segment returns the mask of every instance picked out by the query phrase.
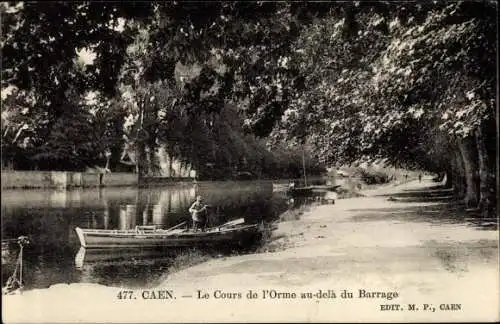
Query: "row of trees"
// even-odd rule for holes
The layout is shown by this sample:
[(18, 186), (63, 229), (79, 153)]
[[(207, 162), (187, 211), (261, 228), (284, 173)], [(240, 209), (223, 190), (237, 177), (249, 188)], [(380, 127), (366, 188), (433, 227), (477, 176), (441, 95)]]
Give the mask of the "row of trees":
[[(493, 212), (496, 200), (495, 174), (496, 142), (496, 4), (492, 2), (428, 2), (424, 3), (360, 2), (345, 3), (256, 2), (145, 3), (28, 3), (22, 8), (11, 6), (2, 13), (3, 87), (11, 83), (24, 93), (24, 102), (34, 102), (27, 113), (40, 141), (35, 146), (47, 145), (50, 134), (71, 110), (64, 105), (75, 94), (98, 89), (103, 98), (115, 98), (101, 109), (114, 121), (122, 121), (128, 140), (136, 149), (138, 171), (143, 172), (151, 158), (146, 157), (159, 145), (167, 145), (170, 152), (202, 167), (206, 157), (219, 166), (242, 167), (246, 162), (262, 171), (272, 165), (281, 161), (277, 149), (263, 150), (263, 137), (271, 148), (284, 146), (308, 147), (311, 159), (330, 164), (341, 164), (364, 160), (385, 159), (393, 165), (446, 173), (448, 182), (471, 208), (480, 207), (486, 215)], [(93, 64), (77, 69), (74, 62), (76, 48), (89, 48), (97, 55)], [(268, 172), (276, 172), (283, 166), (275, 166)], [(116, 123), (107, 130), (121, 129)], [(48, 146), (50, 151), (63, 146)], [(114, 145), (102, 143), (108, 150)]]
[[(298, 43), (298, 50), (311, 50), (310, 54), (297, 59), (296, 66), (305, 66), (304, 75), (319, 65), (324, 67), (306, 77), (311, 93), (306, 97), (318, 101), (310, 107), (314, 112), (314, 120), (308, 124), (318, 131), (317, 147), (332, 153), (334, 160), (349, 161), (366, 157), (370, 159), (387, 158), (392, 164), (446, 173), (448, 186), (455, 188), (457, 196), (463, 198), (468, 208), (481, 208), (485, 216), (493, 214), (496, 203), (495, 163), (497, 143), (496, 106), (496, 7), (486, 2), (479, 3), (464, 2), (417, 5), (390, 4), (386, 6), (354, 5), (350, 15), (333, 16), (308, 29)], [(295, 110), (303, 111), (305, 106), (299, 102)], [(292, 119), (286, 127), (292, 129), (296, 121)], [(347, 19), (352, 19), (352, 23), (346, 25)], [(298, 118), (308, 118), (303, 113)]]
[(447, 186), (455, 188), (457, 196), (463, 199), (468, 208), (480, 208), (485, 216), (494, 214), (497, 196), (495, 178), (496, 173), (497, 123), (495, 118), (497, 75), (496, 4), (485, 2), (471, 2), (412, 4), (379, 3), (375, 5), (361, 2), (345, 8), (344, 12), (334, 13), (303, 30), (293, 45), (296, 54), (290, 61), (304, 78), (305, 91), (297, 94), (278, 122), (285, 129), (305, 132), (314, 136), (308, 138), (322, 154), (334, 161), (349, 162), (361, 159), (371, 160), (382, 158), (395, 165), (446, 173)]
[[(285, 144), (270, 152), (264, 141), (242, 128), (242, 119), (234, 103), (228, 100), (232, 87), (227, 67), (213, 55), (200, 59), (193, 56), (197, 52), (181, 25), (186, 25), (183, 14), (185, 8), (175, 4), (164, 4), (28, 3), (24, 5), (4, 3), (2, 7), (3, 92), (2, 101), (2, 162), (11, 162), (11, 167), (25, 169), (50, 169), (79, 170), (91, 166), (106, 164), (109, 169), (118, 170), (125, 167), (121, 162), (125, 153), (132, 153), (137, 172), (141, 174), (155, 173), (158, 169), (157, 148), (165, 148), (169, 156), (195, 168), (201, 178), (231, 178), (237, 170), (250, 172), (257, 177), (299, 177), (302, 173), (302, 151), (289, 149)], [(321, 172), (324, 168), (308, 156), (306, 163), (309, 174)], [(77, 56), (82, 53), (95, 58), (87, 64)], [(193, 5), (190, 9), (202, 13), (203, 9)], [(192, 26), (187, 26), (186, 31), (193, 32)], [(189, 44), (191, 50), (182, 50)]]
[[(21, 114), (14, 114), (2, 119), (5, 124), (2, 143), (2, 160), (12, 163), (11, 167), (18, 169), (46, 169), (81, 170), (87, 167), (107, 165), (110, 170), (117, 171), (131, 169), (128, 165), (122, 163), (127, 150), (131, 148), (135, 163), (136, 144), (143, 140), (143, 174), (159, 174), (159, 163), (158, 148), (162, 147), (169, 153), (167, 158), (175, 158), (195, 168), (198, 172), (198, 177), (204, 179), (225, 179), (238, 177), (238, 171), (248, 171), (251, 175), (242, 174), (241, 177), (291, 177), (296, 178), (302, 175), (304, 162), (309, 173), (317, 174), (325, 170), (320, 164), (309, 157), (303, 161), (303, 151), (284, 146), (270, 151), (265, 140), (244, 131), (241, 118), (235, 106), (226, 103), (217, 113), (210, 113), (200, 110), (193, 116), (186, 115), (184, 106), (169, 107), (168, 113), (161, 106), (163, 102), (173, 103), (160, 96), (165, 95), (161, 85), (157, 85), (153, 93), (157, 106), (148, 106), (147, 110), (154, 108), (153, 115), (145, 118), (141, 125), (136, 121), (131, 122), (133, 108), (129, 107), (129, 103), (114, 99), (98, 98), (92, 103), (68, 104), (65, 111), (54, 124), (48, 137), (34, 143), (37, 134), (29, 117)], [(14, 91), (6, 98), (4, 107), (14, 107), (13, 100), (19, 98)], [(145, 134), (144, 138), (138, 138), (138, 132), (140, 125)]]

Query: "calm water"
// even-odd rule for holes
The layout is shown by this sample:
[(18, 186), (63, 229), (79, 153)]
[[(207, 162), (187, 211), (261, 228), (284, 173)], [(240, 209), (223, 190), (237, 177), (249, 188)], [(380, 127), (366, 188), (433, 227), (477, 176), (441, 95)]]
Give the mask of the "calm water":
[[(74, 230), (75, 227), (106, 229), (131, 229), (138, 225), (161, 225), (167, 227), (175, 225), (183, 221), (190, 221), (190, 216), (187, 210), (197, 195), (201, 195), (206, 203), (212, 206), (208, 221), (213, 225), (220, 224), (232, 219), (243, 217), (247, 223), (251, 223), (275, 219), (288, 208), (292, 208), (283, 194), (273, 194), (272, 182), (202, 182), (195, 185), (177, 186), (149, 189), (125, 188), (105, 188), (101, 189), (61, 191), (49, 190), (3, 190), (2, 195), (2, 238), (15, 238), (21, 235), (28, 235), (33, 243), (25, 249), (24, 266), (24, 279), (26, 288), (44, 288), (57, 283), (87, 282), (135, 288), (153, 286), (161, 281), (173, 259), (162, 251), (114, 251), (112, 255), (101, 253), (88, 254), (84, 257), (89, 260), (82, 269), (75, 266), (75, 258), (79, 251), (80, 245)], [(3, 283), (13, 270), (5, 264), (2, 270)]]

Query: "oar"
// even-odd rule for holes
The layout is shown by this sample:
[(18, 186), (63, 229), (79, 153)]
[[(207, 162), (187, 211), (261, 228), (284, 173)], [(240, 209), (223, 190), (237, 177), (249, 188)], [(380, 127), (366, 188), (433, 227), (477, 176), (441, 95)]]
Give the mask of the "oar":
[(186, 221), (182, 222), (181, 223), (174, 226), (170, 228), (166, 229), (166, 231), (170, 231), (180, 227), (186, 223)]
[(243, 224), (244, 222), (244, 218), (238, 218), (238, 219), (230, 221), (219, 226), (220, 227), (226, 227), (236, 225)]

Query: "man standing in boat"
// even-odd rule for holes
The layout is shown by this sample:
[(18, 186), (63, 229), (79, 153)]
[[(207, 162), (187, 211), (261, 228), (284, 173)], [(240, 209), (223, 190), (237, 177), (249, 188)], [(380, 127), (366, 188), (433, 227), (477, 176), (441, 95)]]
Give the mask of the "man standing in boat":
[(201, 196), (197, 196), (196, 201), (191, 205), (192, 206), (188, 209), (192, 216), (193, 226), (193, 230), (196, 231), (201, 227), (202, 231), (205, 223), (205, 218), (203, 213), (206, 209), (207, 206), (202, 203), (202, 198)]

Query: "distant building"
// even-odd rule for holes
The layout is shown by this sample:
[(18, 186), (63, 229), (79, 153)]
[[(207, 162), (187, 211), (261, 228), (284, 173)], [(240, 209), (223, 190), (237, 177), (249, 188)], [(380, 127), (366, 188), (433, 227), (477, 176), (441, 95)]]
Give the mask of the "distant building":
[[(160, 145), (155, 151), (154, 156), (154, 161), (152, 161), (152, 171), (154, 176), (192, 178), (196, 178), (197, 174), (196, 170), (192, 169), (191, 164), (182, 162), (182, 161), (169, 155), (165, 147)], [(129, 145), (125, 145), (120, 161), (123, 165), (136, 166), (136, 158), (135, 149)]]

